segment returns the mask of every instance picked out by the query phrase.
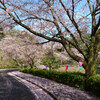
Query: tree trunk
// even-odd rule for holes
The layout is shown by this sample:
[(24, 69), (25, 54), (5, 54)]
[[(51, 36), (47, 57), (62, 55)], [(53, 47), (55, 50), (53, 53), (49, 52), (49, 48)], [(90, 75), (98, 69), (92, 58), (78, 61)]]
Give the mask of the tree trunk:
[(91, 43), (88, 54), (89, 55), (88, 58), (87, 64), (85, 69), (86, 73), (87, 81), (89, 77), (92, 76), (96, 75), (97, 73), (97, 61), (98, 53), (100, 49), (100, 43), (99, 45), (100, 41), (98, 37), (99, 37), (99, 33), (98, 35), (97, 33), (98, 36), (92, 36), (91, 41)]
[(32, 64), (29, 64), (32, 70), (33, 67)]
[(88, 64), (86, 67), (85, 73), (87, 78), (87, 79), (91, 76), (96, 75), (96, 63), (94, 62), (91, 63), (93, 64)]
[(88, 80), (90, 76), (92, 76), (96, 75), (97, 71), (97, 59), (95, 59), (92, 55), (90, 59), (88, 59), (88, 63), (87, 63), (85, 71), (86, 77)]

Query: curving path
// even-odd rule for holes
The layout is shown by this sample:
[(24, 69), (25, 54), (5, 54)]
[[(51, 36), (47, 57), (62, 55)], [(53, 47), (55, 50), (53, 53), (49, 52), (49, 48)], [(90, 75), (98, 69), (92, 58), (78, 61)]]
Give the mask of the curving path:
[(0, 70), (0, 100), (36, 100), (36, 97), (35, 96), (26, 86), (19, 82), (15, 79), (7, 74), (7, 73), (11, 71), (12, 70)]
[(58, 83), (55, 82), (44, 78), (42, 78), (35, 76), (27, 74), (22, 73), (17, 71), (11, 71), (11, 72), (8, 70), (0, 70), (0, 100), (100, 100), (100, 97), (98, 97), (85, 91), (81, 91), (77, 89), (69, 87), (69, 86)]
[[(100, 97), (94, 96), (96, 95), (90, 94), (91, 93), (85, 91), (81, 91), (77, 89), (70, 87), (69, 86), (58, 83), (55, 82), (44, 78), (42, 78), (28, 74), (23, 73), (16, 71), (15, 72), (9, 73), (11, 75), (17, 78), (20, 78), (33, 84), (36, 85), (44, 90), (50, 94), (54, 99), (55, 96), (55, 100), (100, 100)], [(45, 100), (52, 100), (50, 99), (42, 99)], [(40, 100), (42, 100), (41, 98)]]

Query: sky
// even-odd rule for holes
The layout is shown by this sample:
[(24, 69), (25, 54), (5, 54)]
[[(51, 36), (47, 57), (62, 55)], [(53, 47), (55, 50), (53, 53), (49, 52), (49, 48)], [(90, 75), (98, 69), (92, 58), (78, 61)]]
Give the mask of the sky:
[(26, 29), (22, 27), (23, 26), (17, 25), (13, 28), (17, 30), (22, 30), (22, 31)]

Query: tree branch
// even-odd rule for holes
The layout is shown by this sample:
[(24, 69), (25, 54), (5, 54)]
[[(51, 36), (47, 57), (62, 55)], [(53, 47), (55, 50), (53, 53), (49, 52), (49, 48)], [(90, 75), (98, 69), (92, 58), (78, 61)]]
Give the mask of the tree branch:
[(74, 11), (75, 5), (74, 0), (72, 0), (72, 20), (74, 17)]
[(20, 18), (19, 17), (15, 11), (14, 12), (14, 13), (20, 22), (21, 22)]
[(43, 20), (49, 22), (54, 23), (54, 21), (47, 19), (41, 18), (37, 16), (33, 16), (35, 17), (29, 17), (25, 19), (36, 19)]
[(2, 23), (6, 20), (11, 18), (12, 17), (7, 17), (9, 18), (6, 18), (1, 21), (0, 22), (1, 23)]
[(51, 38), (42, 34), (35, 31), (30, 28), (24, 24), (20, 22), (10, 13), (9, 14), (15, 22), (23, 27), (32, 33), (36, 35), (44, 38), (48, 40), (53, 41), (60, 42), (61, 44), (61, 40), (59, 39)]
[(71, 16), (68, 9), (66, 8), (62, 1), (63, 0), (59, 0), (59, 1), (66, 12), (70, 20), (73, 24), (77, 30), (79, 34), (80, 38), (82, 41), (87, 47), (88, 49), (89, 46), (85, 40), (82, 35), (82, 32), (80, 31), (78, 26), (73, 17), (71, 19)]
[(90, 0), (87, 0), (90, 11), (92, 17), (92, 8), (91, 7)]
[(48, 6), (49, 8), (50, 6), (50, 10), (52, 14), (54, 21), (54, 23), (58, 31), (58, 33), (61, 38), (61, 39), (65, 39), (64, 38), (61, 31), (60, 27), (55, 16), (55, 12), (51, 5), (50, 4), (50, 3), (45, 0), (43, 0)]
[(99, 15), (98, 23), (96, 24), (94, 32), (96, 33), (96, 32), (100, 25), (100, 17)]
[(71, 58), (72, 57), (75, 61), (79, 62), (80, 61), (84, 61), (84, 59), (74, 54), (72, 50), (71, 49), (67, 43), (67, 45), (63, 44), (63, 45), (65, 49)]

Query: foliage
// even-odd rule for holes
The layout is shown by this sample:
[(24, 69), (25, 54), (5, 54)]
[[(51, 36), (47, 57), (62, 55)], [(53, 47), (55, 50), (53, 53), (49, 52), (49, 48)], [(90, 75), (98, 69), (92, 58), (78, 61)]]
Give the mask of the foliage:
[(18, 68), (18, 66), (16, 62), (11, 59), (7, 60), (6, 59), (4, 63), (4, 61), (0, 63), (0, 69), (4, 69), (13, 68)]
[(0, 39), (4, 38), (5, 36), (5, 34), (0, 34)]
[(82, 89), (84, 88), (84, 84), (85, 76), (84, 74), (77, 72), (79, 73), (73, 72), (62, 72), (54, 71), (40, 70), (27, 68), (25, 69), (21, 69), (19, 70), (25, 73), (28, 73), (41, 77), (47, 78), (57, 82), (59, 82), (70, 86)]
[(57, 49), (57, 53), (60, 53), (65, 50), (64, 49), (63, 47), (59, 49)]
[(7, 68), (5, 69), (10, 68), (17, 68), (18, 66), (17, 67), (17, 62), (16, 62), (13, 60), (9, 58), (8, 60), (7, 56), (2, 53), (2, 51), (0, 51), (0, 69), (4, 69)]
[(88, 81), (88, 83), (86, 87), (87, 90), (91, 91), (100, 96), (100, 75), (94, 75), (96, 76), (91, 76)]
[(14, 68), (18, 68), (18, 66), (16, 65), (11, 66), (13, 65), (10, 66), (10, 65), (7, 66), (0, 66), (0, 69), (5, 69)]
[(54, 68), (58, 68), (59, 67), (60, 59), (58, 57), (52, 56), (54, 57), (47, 58), (43, 58), (42, 60), (42, 64), (45, 65), (49, 66), (49, 68), (52, 64), (54, 67)]

